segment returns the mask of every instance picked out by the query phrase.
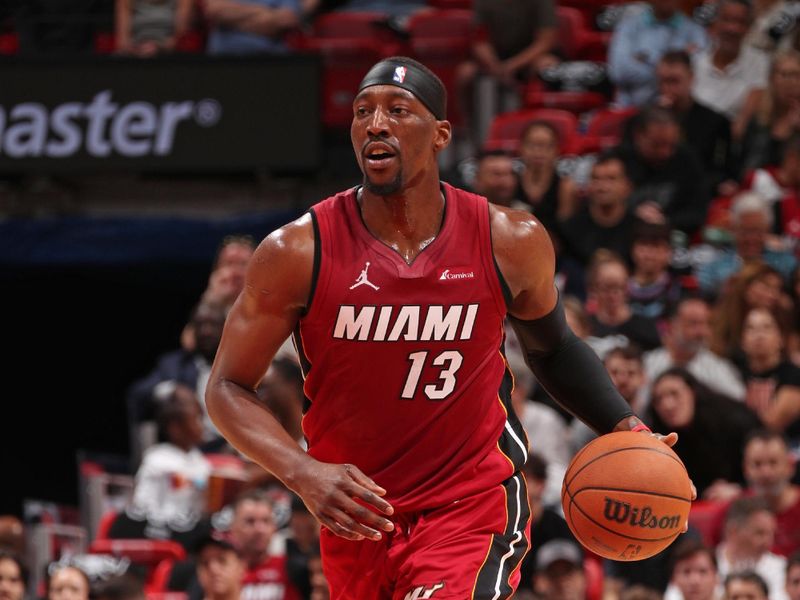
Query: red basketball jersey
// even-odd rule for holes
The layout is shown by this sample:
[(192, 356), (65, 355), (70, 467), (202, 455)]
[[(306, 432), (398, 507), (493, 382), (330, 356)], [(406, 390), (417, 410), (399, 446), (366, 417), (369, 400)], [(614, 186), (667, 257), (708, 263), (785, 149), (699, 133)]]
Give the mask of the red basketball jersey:
[(317, 248), (314, 285), (309, 309), (295, 330), (295, 341), (305, 375), (305, 394), (309, 403), (302, 423), (312, 457), (325, 462), (354, 464), (387, 490), (387, 500), (399, 511), (415, 511), (441, 506), (504, 481), (525, 463), (528, 440), (509, 404), (513, 382), (503, 354), (505, 300), (492, 252), (488, 206), (486, 199), (443, 184), (445, 211), (439, 236), (408, 265), (399, 254), (370, 234), (362, 220), (354, 189), (343, 192), (312, 207)]

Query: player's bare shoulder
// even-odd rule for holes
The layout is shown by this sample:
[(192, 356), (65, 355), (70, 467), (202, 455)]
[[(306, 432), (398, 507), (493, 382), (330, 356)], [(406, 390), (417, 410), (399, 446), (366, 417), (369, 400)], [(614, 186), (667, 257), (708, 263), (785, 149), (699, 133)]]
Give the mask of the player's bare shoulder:
[(537, 269), (537, 265), (547, 267), (554, 261), (554, 251), (547, 231), (534, 215), (529, 212), (490, 204), (489, 209), (492, 240), (495, 257), (502, 271), (509, 281), (516, 279), (517, 273), (530, 273), (532, 269)]
[(279, 298), (283, 301), (299, 307), (304, 306), (309, 296), (313, 275), (315, 244), (314, 228), (311, 215), (307, 213), (297, 219), (277, 229), (264, 238), (256, 250), (249, 267), (244, 292), (261, 302)]

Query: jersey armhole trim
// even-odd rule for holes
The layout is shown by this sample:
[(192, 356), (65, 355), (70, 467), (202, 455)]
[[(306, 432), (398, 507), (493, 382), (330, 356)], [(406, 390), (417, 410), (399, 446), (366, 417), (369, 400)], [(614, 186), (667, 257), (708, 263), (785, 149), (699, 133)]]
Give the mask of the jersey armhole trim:
[(501, 271), (496, 259), (492, 247), (492, 260), (501, 289), (504, 300), (505, 300), (506, 308), (510, 309), (513, 299), (511, 291), (506, 280)]
[(311, 307), (315, 294), (320, 271), (321, 259), (321, 238), (317, 216), (313, 208), (307, 210), (311, 218), (314, 237), (314, 250), (312, 274), (309, 296), (304, 310), (303, 311), (303, 316), (307, 315), (311, 309)]

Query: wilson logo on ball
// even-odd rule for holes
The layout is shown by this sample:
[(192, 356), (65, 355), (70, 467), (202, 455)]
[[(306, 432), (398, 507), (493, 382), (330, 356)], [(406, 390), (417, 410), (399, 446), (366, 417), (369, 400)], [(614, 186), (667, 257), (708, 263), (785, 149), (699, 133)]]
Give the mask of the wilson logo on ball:
[(653, 514), (652, 510), (648, 505), (642, 508), (634, 507), (630, 504), (606, 496), (604, 510), (603, 514), (606, 520), (621, 523), (627, 523), (636, 527), (655, 529), (673, 529), (678, 527), (680, 523), (680, 515), (664, 516), (659, 517)]

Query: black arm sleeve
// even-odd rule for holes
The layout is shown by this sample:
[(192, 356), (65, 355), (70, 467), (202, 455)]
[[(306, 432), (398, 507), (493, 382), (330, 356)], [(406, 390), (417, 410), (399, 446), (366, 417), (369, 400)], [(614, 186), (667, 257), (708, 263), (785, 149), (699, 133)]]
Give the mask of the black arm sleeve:
[(630, 406), (621, 396), (611, 381), (605, 368), (595, 353), (573, 333), (567, 324), (563, 307), (560, 298), (554, 310), (539, 319), (524, 321), (508, 315), (530, 367), (545, 390), (566, 409), (600, 434), (610, 433), (619, 421), (634, 414)]

